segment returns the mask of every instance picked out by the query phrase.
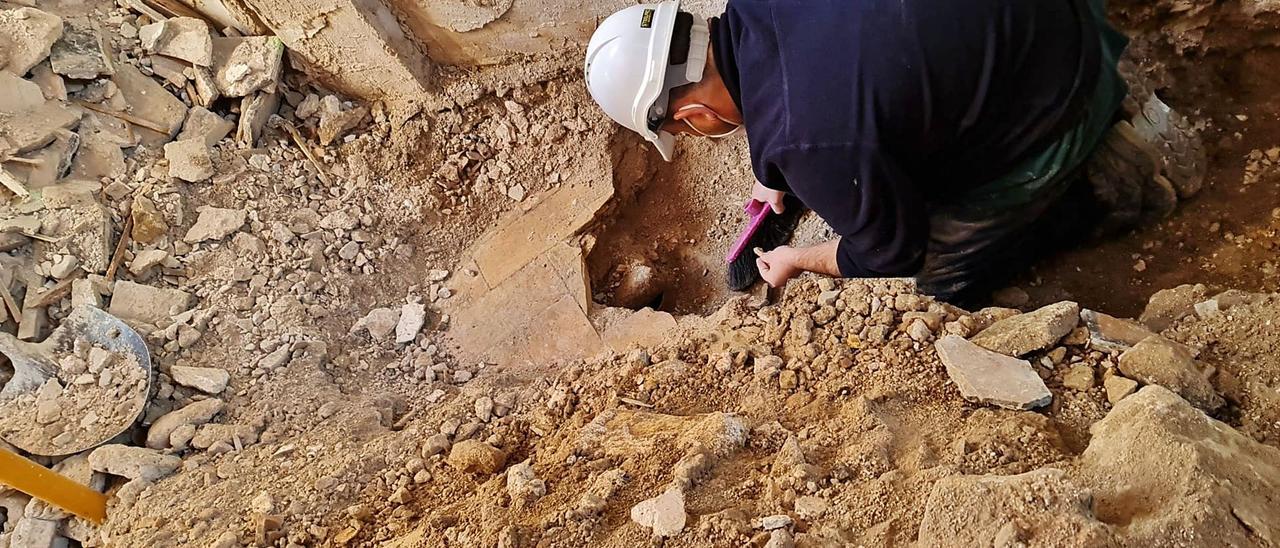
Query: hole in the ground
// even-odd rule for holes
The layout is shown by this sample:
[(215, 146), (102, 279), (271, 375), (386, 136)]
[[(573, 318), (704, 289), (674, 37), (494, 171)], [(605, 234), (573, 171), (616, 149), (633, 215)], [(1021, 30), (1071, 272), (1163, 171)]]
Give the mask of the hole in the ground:
[(8, 357), (0, 356), (0, 389), (3, 389), (8, 383), (14, 377), (16, 373), (15, 369)]
[[(605, 305), (636, 309), (647, 307), (677, 314), (710, 314), (736, 294), (727, 287), (725, 254), (745, 223), (743, 207), (755, 179), (750, 166), (746, 138), (717, 141), (697, 139), (681, 139), (674, 162), (663, 163), (647, 144), (626, 133), (614, 145), (613, 158), (617, 198), (601, 216), (601, 226), (594, 231), (597, 240), (587, 259), (595, 301)], [(813, 243), (831, 236), (825, 224), (811, 214), (796, 232), (795, 243)]]
[(716, 143), (682, 139), (676, 160), (666, 164), (644, 148), (648, 145), (625, 136), (617, 146), (622, 152), (614, 154), (618, 196), (597, 233), (596, 243), (587, 260), (595, 301), (605, 305), (637, 309), (647, 307), (678, 314), (706, 314), (734, 295), (725, 285), (724, 254), (741, 224), (741, 203), (747, 197), (753, 179), (748, 165), (745, 138)]

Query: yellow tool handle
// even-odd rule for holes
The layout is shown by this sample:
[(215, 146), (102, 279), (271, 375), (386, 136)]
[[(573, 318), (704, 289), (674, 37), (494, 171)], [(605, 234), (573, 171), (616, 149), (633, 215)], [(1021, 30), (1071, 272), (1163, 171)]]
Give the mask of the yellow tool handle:
[(0, 482), (96, 524), (100, 523), (105, 519), (107, 496), (27, 459), (6, 449), (0, 448)]

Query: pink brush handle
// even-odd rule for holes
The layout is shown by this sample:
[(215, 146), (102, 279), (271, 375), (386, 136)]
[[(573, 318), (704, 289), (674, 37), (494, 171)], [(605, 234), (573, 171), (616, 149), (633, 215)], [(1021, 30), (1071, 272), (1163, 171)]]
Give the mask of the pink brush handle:
[(748, 243), (765, 219), (772, 210), (766, 203), (754, 199), (748, 201), (744, 209), (749, 218), (747, 225), (731, 247), (726, 259), (726, 263), (731, 263), (737, 259), (745, 249)]

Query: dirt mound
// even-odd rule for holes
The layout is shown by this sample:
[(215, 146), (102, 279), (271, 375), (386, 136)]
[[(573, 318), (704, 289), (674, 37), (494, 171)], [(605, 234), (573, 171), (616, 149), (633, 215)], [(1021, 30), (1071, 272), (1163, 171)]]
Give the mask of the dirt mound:
[(1231, 545), (1271, 545), (1278, 533), (1273, 518), (1280, 509), (1273, 495), (1280, 480), (1280, 450), (1256, 442), (1221, 422), (1209, 418), (1174, 393), (1153, 385), (1122, 401), (1092, 429), (1093, 437), (1086, 451), (1062, 469), (1046, 468), (1015, 476), (957, 476), (937, 482), (930, 495), (917, 539), (924, 546), (939, 546), (951, 543), (1038, 546), (1084, 545), (1095, 546), (1141, 545), (1170, 546), (1210, 542)]

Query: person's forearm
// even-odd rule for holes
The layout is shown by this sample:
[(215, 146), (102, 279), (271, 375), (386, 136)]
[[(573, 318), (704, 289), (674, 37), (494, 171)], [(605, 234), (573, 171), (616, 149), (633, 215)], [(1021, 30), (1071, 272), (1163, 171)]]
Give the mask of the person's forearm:
[(836, 277), (840, 277), (841, 275), (837, 261), (837, 251), (839, 243), (839, 238), (827, 242), (809, 247), (795, 248), (796, 254), (795, 263), (798, 268), (810, 272)]

